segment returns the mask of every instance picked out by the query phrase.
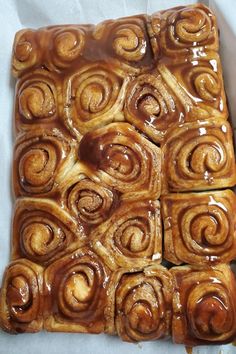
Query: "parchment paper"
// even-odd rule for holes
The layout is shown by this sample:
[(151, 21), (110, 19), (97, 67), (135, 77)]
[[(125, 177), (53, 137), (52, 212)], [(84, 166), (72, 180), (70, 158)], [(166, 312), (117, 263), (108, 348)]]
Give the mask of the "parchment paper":
[[(38, 27), (56, 24), (75, 23), (97, 23), (105, 19), (114, 18), (141, 13), (150, 13), (163, 9), (184, 4), (188, 4), (196, 2), (189, 0), (185, 1), (175, 0), (73, 0), (0, 0), (0, 136), (0, 250), (0, 281), (4, 270), (9, 260), (10, 224), (12, 209), (10, 182), (10, 173), (12, 154), (12, 117), (14, 90), (14, 81), (10, 75), (10, 64), (12, 45), (15, 32), (25, 27)], [(185, 347), (181, 345), (174, 345), (169, 341), (163, 341), (147, 342), (139, 344), (130, 344), (121, 342), (119, 338), (103, 335), (92, 335), (53, 333), (24, 334), (13, 336), (0, 332), (0, 354), (80, 354), (144, 354), (167, 354), (172, 353), (177, 354), (186, 353)], [(228, 97), (232, 120), (236, 128), (236, 107), (234, 99), (236, 88), (236, 1), (231, 0), (202, 1), (213, 9), (217, 15), (221, 38), (221, 50), (226, 90)], [(236, 353), (236, 347), (228, 345), (224, 346), (198, 347), (193, 349), (193, 354), (227, 354)]]

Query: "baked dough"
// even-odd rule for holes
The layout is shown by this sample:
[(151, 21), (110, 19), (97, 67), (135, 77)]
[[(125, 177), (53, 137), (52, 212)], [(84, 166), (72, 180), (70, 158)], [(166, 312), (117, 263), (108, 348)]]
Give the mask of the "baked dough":
[(164, 258), (174, 264), (186, 263), (199, 265), (203, 264), (210, 265), (229, 262), (236, 257), (236, 244), (235, 221), (236, 210), (235, 209), (236, 203), (235, 194), (230, 190), (218, 191), (196, 193), (178, 194), (173, 193), (162, 197), (161, 201), (162, 207), (162, 215), (164, 227), (164, 236), (165, 248)]
[(168, 336), (170, 331), (172, 308), (171, 304), (173, 293), (173, 281), (170, 272), (165, 268), (154, 263), (147, 267), (141, 268), (128, 269), (122, 268), (112, 274), (110, 281), (108, 292), (108, 303), (105, 311), (106, 325), (106, 333), (113, 334), (117, 333), (124, 340), (130, 342), (136, 341), (156, 340)]
[[(13, 47), (12, 72), (17, 81), (16, 86), (14, 117), (13, 193), (15, 200), (12, 228), (11, 261), (4, 275), (0, 298), (0, 326), (11, 333), (45, 330), (49, 331), (118, 334), (123, 341), (155, 340), (172, 334), (174, 341), (188, 345), (227, 342), (235, 338), (235, 281), (228, 264), (236, 256), (235, 223), (235, 194), (226, 188), (233, 187), (236, 182), (235, 160), (220, 61), (218, 31), (214, 14), (203, 3), (189, 6), (182, 6), (148, 15), (139, 15), (113, 20), (108, 20), (96, 25), (59, 25), (37, 29), (23, 29), (16, 34)], [(204, 265), (202, 269), (189, 266), (169, 269), (161, 264), (169, 267), (186, 262), (195, 266)]]
[(3, 277), (2, 286), (0, 294), (0, 323), (2, 328), (9, 333), (39, 332), (43, 327), (43, 268), (37, 264), (25, 259), (20, 258), (15, 261), (10, 263), (6, 269)]
[(226, 343), (231, 341), (235, 338), (236, 326), (236, 316), (235, 295), (236, 286), (235, 277), (228, 265), (223, 264), (216, 267), (208, 268), (185, 266), (172, 268), (170, 271), (174, 278), (173, 314), (172, 323), (172, 334), (174, 343), (182, 343), (188, 346), (192, 346), (202, 344), (206, 345), (211, 344)]

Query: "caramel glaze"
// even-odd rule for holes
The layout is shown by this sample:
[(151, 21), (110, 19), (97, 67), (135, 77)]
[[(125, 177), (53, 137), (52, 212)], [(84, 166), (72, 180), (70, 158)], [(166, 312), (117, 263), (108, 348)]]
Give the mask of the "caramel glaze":
[(160, 192), (159, 184), (160, 152), (159, 148), (152, 144), (147, 140), (139, 135), (132, 126), (126, 123), (113, 123), (106, 127), (89, 133), (84, 136), (80, 143), (79, 150), (79, 157), (83, 162), (87, 163), (95, 170), (101, 170), (101, 174), (106, 173), (104, 177), (110, 185), (115, 186), (122, 193), (129, 193), (134, 195), (138, 192), (137, 188), (141, 190), (147, 190), (147, 196), (151, 196), (158, 197)]
[[(157, 85), (143, 82), (140, 94), (134, 94), (133, 99), (128, 98), (132, 92), (132, 84), (125, 103), (126, 108), (124, 112), (125, 118), (146, 134), (152, 140), (158, 143), (162, 141), (168, 129), (173, 125), (177, 125), (189, 120), (204, 119), (218, 115), (227, 118), (227, 111), (224, 90), (222, 84), (222, 72), (216, 53), (218, 40), (216, 32), (215, 17), (203, 6), (199, 5), (194, 8), (186, 8), (180, 7), (173, 10), (161, 12), (150, 16), (142, 15), (130, 17), (124, 19), (104, 21), (96, 26), (90, 25), (75, 25), (53, 26), (42, 28), (37, 31), (25, 30), (18, 33), (15, 39), (13, 61), (13, 71), (17, 77), (32, 72), (32, 68), (40, 68), (50, 72), (54, 78), (58, 99), (58, 110), (56, 116), (60, 119), (72, 104), (70, 100), (63, 103), (61, 95), (65, 95), (63, 83), (75, 73), (84, 67), (99, 63), (104, 64), (110, 72), (119, 72), (120, 76), (133, 78), (143, 73), (156, 75), (160, 74), (162, 82)], [(53, 110), (47, 116), (37, 120), (45, 125), (55, 124)], [(186, 77), (181, 67), (190, 72), (194, 70), (194, 75), (190, 75), (189, 82), (181, 82), (182, 77)], [(163, 49), (172, 48), (174, 35), (176, 39), (174, 57)], [(25, 117), (19, 118), (16, 99), (16, 120), (21, 119), (24, 124)], [(17, 129), (25, 129), (26, 125), (16, 123)], [(195, 66), (200, 66), (204, 72), (195, 72)], [(192, 23), (188, 18), (196, 14), (196, 20)], [(96, 111), (99, 107), (99, 101), (101, 97), (91, 99), (97, 101)], [(93, 94), (98, 96), (98, 92), (93, 87)], [(176, 91), (176, 81), (181, 84)], [(76, 127), (76, 123), (71, 130), (72, 135)], [(172, 27), (177, 28), (177, 32), (172, 32)], [(194, 87), (197, 81), (198, 93)], [(186, 29), (189, 25), (190, 34)], [(75, 119), (69, 116), (68, 120)], [(163, 67), (167, 72), (163, 73)], [(180, 56), (178, 49), (180, 45)], [(101, 91), (100, 96), (105, 93)], [(180, 20), (181, 25), (177, 26)], [(190, 39), (186, 38), (189, 34)], [(82, 116), (78, 118), (83, 120)]]
[[(38, 65), (34, 65), (34, 68), (39, 67), (47, 69), (45, 70), (60, 72), (61, 77), (65, 77), (65, 75), (69, 75), (77, 70), (84, 65), (90, 63), (96, 63), (100, 61), (105, 62), (108, 67), (118, 62), (123, 59), (122, 53), (118, 54), (112, 45), (120, 33), (121, 39), (127, 35), (136, 36), (134, 46), (136, 46), (136, 40), (140, 41), (140, 48), (134, 48), (137, 54), (137, 58), (134, 54), (129, 61), (128, 54), (124, 54), (124, 63), (128, 69), (130, 61), (137, 68), (149, 67), (154, 65), (151, 48), (147, 32), (146, 23), (147, 16), (141, 15), (139, 16), (131, 17), (124, 20), (106, 21), (97, 26), (89, 25), (88, 26), (78, 25), (51, 26), (46, 28), (42, 28), (37, 31), (31, 31), (27, 32), (27, 42), (32, 43), (36, 42), (40, 56)], [(74, 34), (78, 30), (84, 38), (84, 44), (78, 53), (77, 60), (68, 60), (66, 64), (52, 66), (51, 59), (59, 49), (55, 49), (55, 43), (60, 45), (60, 41), (65, 39), (72, 40), (69, 36)], [(131, 25), (130, 33), (125, 34), (127, 24)], [(79, 38), (73, 38), (75, 44), (80, 45)], [(19, 45), (16, 44), (14, 53), (16, 58)], [(138, 30), (137, 36), (132, 30), (132, 26)], [(128, 48), (126, 53), (132, 52), (132, 48)], [(31, 70), (25, 68), (24, 73)], [(74, 43), (69, 43), (73, 49)], [(56, 37), (61, 34), (61, 39)], [(69, 51), (72, 48), (65, 48)], [(13, 71), (14, 69), (14, 61), (13, 63)]]
[(175, 281), (175, 290), (176, 294), (173, 299), (173, 309), (174, 313), (172, 323), (172, 335), (175, 343), (182, 343), (189, 346), (205, 344), (230, 343), (235, 337), (235, 323), (236, 319), (235, 315), (236, 311), (235, 304), (235, 291), (236, 287), (235, 276), (228, 265), (223, 264), (213, 268), (196, 268), (189, 266), (175, 267), (170, 270), (174, 277)]
[(209, 119), (202, 122), (186, 123), (168, 133), (165, 141), (162, 147), (164, 157), (163, 162), (163, 195), (168, 191), (175, 192), (208, 190), (220, 188), (231, 187), (235, 185), (235, 161), (232, 137), (232, 131), (229, 123), (221, 119), (215, 119), (214, 121)]
[[(179, 271), (165, 269), (157, 264), (162, 260), (162, 235), (159, 196), (171, 192), (224, 188), (235, 184), (235, 169), (230, 126), (225, 121), (228, 117), (220, 60), (218, 54), (218, 34), (214, 15), (203, 5), (198, 4), (187, 7), (178, 7), (150, 15), (140, 15), (105, 21), (97, 25), (67, 25), (21, 30), (16, 34), (12, 60), (12, 73), (17, 79), (14, 116), (15, 144), (13, 162), (13, 188), (16, 199), (13, 222), (11, 257), (13, 261), (6, 270), (0, 295), (0, 325), (9, 332), (35, 332), (43, 329), (54, 331), (119, 334), (123, 340), (133, 341), (157, 339), (170, 334), (171, 321), (174, 341), (188, 345), (228, 341), (235, 338), (235, 331), (231, 331), (230, 325), (235, 323), (235, 283), (226, 265), (214, 268), (205, 267), (204, 272), (190, 268), (186, 272), (191, 279), (185, 283), (184, 267)], [(233, 238), (233, 221), (229, 218), (235, 209), (225, 197), (224, 212), (210, 219), (210, 226), (218, 232), (224, 215), (226, 222), (219, 231), (227, 230), (227, 219), (230, 223), (228, 234)], [(200, 286), (203, 273), (206, 289), (219, 286), (226, 296), (214, 291), (208, 297), (203, 293), (198, 302), (187, 302), (193, 286)], [(170, 196), (164, 214), (166, 231), (173, 231), (170, 202), (175, 205), (175, 198)], [(177, 263), (187, 260), (175, 252), (172, 239), (166, 258)], [(208, 327), (210, 339), (202, 332), (211, 312), (214, 318)], [(208, 240), (201, 235), (202, 247), (210, 247)], [(209, 213), (211, 200), (203, 198)], [(232, 252), (229, 256), (219, 255), (227, 262), (232, 258)], [(196, 140), (200, 143), (184, 154)], [(226, 317), (230, 319), (228, 327), (223, 321)], [(223, 324), (217, 332), (221, 318)], [(222, 277), (221, 267), (227, 278)], [(173, 280), (176, 290), (173, 295)], [(193, 304), (197, 306), (196, 311), (192, 309)], [(181, 211), (175, 215), (183, 216)], [(217, 336), (222, 331), (222, 338)]]
[[(73, 213), (76, 218), (82, 226), (84, 231), (86, 235), (89, 235), (100, 222), (89, 222), (89, 218), (83, 217), (82, 212), (79, 208), (79, 199), (82, 205), (80, 209), (86, 209), (88, 213), (92, 214), (92, 213), (97, 211), (98, 205), (96, 206), (96, 198), (103, 197), (95, 192), (93, 195), (93, 190), (89, 190), (89, 184), (87, 188), (86, 187), (87, 178), (84, 182), (84, 189), (81, 189), (81, 193), (76, 195), (78, 199), (75, 202), (77, 206), (77, 213)], [(101, 204), (99, 211), (99, 217), (104, 221), (108, 219), (115, 211), (120, 205), (120, 201), (121, 193), (116, 190), (111, 188), (109, 191), (111, 192), (112, 199), (111, 203), (109, 207), (103, 209)], [(72, 190), (78, 188), (76, 183), (67, 190), (65, 198), (66, 198), (66, 204), (61, 205), (71, 211), (72, 207), (69, 203), (70, 194), (74, 192)], [(58, 195), (57, 200), (60, 201), (62, 196)], [(103, 203), (103, 200), (98, 200), (97, 204)], [(86, 197), (88, 200), (87, 202), (85, 201)], [(102, 184), (100, 187), (103, 188)], [(93, 206), (93, 202), (94, 204), (94, 209)], [(84, 198), (84, 203), (83, 201)]]
[[(104, 330), (104, 317), (103, 312), (106, 305), (106, 290), (110, 272), (101, 262), (97, 256), (90, 250), (82, 248), (66, 256), (48, 267), (45, 273), (45, 315), (46, 319), (45, 324), (45, 328), (49, 330), (53, 329), (53, 322), (57, 323), (59, 331), (63, 331), (66, 327), (67, 322), (72, 331), (78, 331), (78, 329), (83, 332), (98, 333)], [(81, 288), (84, 292), (79, 292)]]
[(235, 194), (230, 190), (224, 190), (205, 193), (171, 194), (162, 197), (162, 216), (164, 225), (165, 259), (175, 264), (187, 263), (192, 264), (205, 264), (212, 265), (229, 262), (235, 258), (235, 235), (234, 231), (235, 199)]

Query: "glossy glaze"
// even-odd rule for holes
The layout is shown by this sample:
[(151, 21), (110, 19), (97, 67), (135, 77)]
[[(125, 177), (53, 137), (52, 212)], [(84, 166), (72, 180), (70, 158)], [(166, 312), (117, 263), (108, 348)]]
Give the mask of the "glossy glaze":
[(214, 119), (214, 121), (210, 120), (206, 120), (202, 122), (187, 123), (169, 132), (162, 147), (163, 157), (163, 193), (170, 192), (176, 192), (205, 190), (229, 187), (234, 186), (236, 181), (235, 158), (232, 137), (232, 131), (229, 123), (219, 119)]
[(121, 269), (113, 273), (110, 282), (110, 286), (108, 292), (109, 298), (105, 315), (107, 320), (106, 333), (113, 334), (117, 331), (119, 336), (124, 340), (130, 342), (136, 341), (153, 340), (165, 337), (170, 334), (171, 304), (173, 289), (173, 283), (171, 275), (164, 267), (154, 264), (144, 268), (135, 268), (129, 271)]
[(105, 265), (103, 265), (99, 257), (87, 248), (81, 248), (67, 255), (49, 266), (45, 272), (45, 285), (44, 290), (45, 300), (44, 315), (45, 320), (44, 324), (46, 329), (50, 331), (62, 331), (98, 333), (104, 331), (104, 309), (107, 300), (106, 295), (106, 290), (110, 272)]
[(223, 264), (216, 267), (207, 269), (187, 266), (172, 268), (170, 272), (174, 275), (175, 293), (173, 300), (173, 316), (172, 327), (173, 339), (175, 343), (182, 343), (188, 346), (192, 346), (200, 344), (226, 343), (231, 341), (235, 336), (236, 311), (235, 302), (235, 294), (236, 284), (234, 275), (228, 265)]
[(219, 263), (228, 263), (236, 257), (235, 244), (236, 240), (235, 227), (236, 220), (235, 219), (235, 194), (230, 190), (224, 190), (205, 193), (171, 194), (162, 197), (161, 201), (164, 230), (165, 253), (164, 258), (175, 264), (187, 263), (192, 264), (202, 264), (213, 265)]
[[(213, 189), (233, 186), (235, 182), (235, 165), (230, 126), (226, 121), (228, 115), (218, 51), (218, 33), (214, 15), (205, 6), (198, 4), (187, 7), (179, 7), (150, 15), (138, 15), (126, 18), (105, 21), (97, 25), (66, 25), (24, 30), (17, 32), (13, 48), (12, 73), (17, 78), (14, 117), (15, 144), (13, 162), (13, 189), (16, 200), (13, 221), (11, 256), (12, 262), (6, 270), (0, 296), (0, 324), (9, 332), (33, 332), (41, 330), (56, 331), (117, 334), (125, 341), (153, 340), (169, 335), (172, 316), (172, 306), (176, 306), (173, 296), (173, 274), (158, 264), (162, 261), (162, 233), (159, 197), (171, 192)], [(169, 195), (162, 197), (162, 214), (165, 230), (166, 259), (176, 262), (205, 263), (228, 262), (234, 257), (235, 239), (234, 231), (235, 197), (229, 192), (181, 196)], [(216, 319), (212, 325), (218, 328), (218, 319), (234, 317), (230, 301), (223, 297), (221, 305), (217, 294), (216, 299), (199, 297), (199, 312), (185, 306), (185, 297), (179, 307), (185, 309), (180, 318), (188, 318), (189, 326), (200, 328), (180, 338), (174, 327), (174, 339), (189, 345), (199, 341), (212, 308)], [(205, 268), (206, 288), (211, 289), (219, 274), (214, 270)], [(228, 326), (221, 325), (222, 338), (217, 337), (217, 342), (229, 341), (230, 321)], [(231, 278), (219, 285), (231, 293)], [(195, 327), (192, 312), (200, 319)], [(184, 206), (190, 197), (194, 205)], [(190, 276), (195, 278), (195, 270), (190, 269)], [(184, 293), (188, 286), (183, 286), (179, 291)]]

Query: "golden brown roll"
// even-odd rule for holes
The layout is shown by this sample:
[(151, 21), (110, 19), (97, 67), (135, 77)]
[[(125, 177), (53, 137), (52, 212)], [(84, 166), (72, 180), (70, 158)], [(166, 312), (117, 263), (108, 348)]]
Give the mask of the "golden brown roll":
[(94, 176), (93, 171), (87, 166), (79, 162), (77, 162), (60, 185), (60, 202), (63, 208), (66, 208), (71, 215), (84, 225), (88, 232), (89, 228), (93, 228), (108, 219), (113, 212), (119, 202), (118, 198), (118, 194), (115, 190), (111, 189), (104, 185), (98, 177)]
[(16, 34), (13, 47), (12, 60), (12, 72), (15, 77), (21, 76), (21, 74), (28, 70), (33, 68), (40, 64), (42, 57), (42, 52), (40, 49), (39, 43), (38, 41), (39, 31), (23, 29)]
[(43, 268), (36, 264), (24, 259), (19, 259), (10, 263), (6, 269), (3, 278), (0, 294), (0, 325), (2, 329), (10, 333), (37, 332), (41, 330), (43, 326)]
[(234, 193), (230, 190), (223, 190), (204, 193), (168, 194), (162, 197), (161, 202), (162, 215), (164, 227), (164, 258), (169, 261), (175, 264), (187, 263), (198, 265), (207, 264), (226, 263), (236, 258), (236, 235), (235, 231), (236, 219), (236, 198)]
[(27, 133), (19, 135), (15, 143), (13, 171), (13, 183), (15, 196), (25, 195), (34, 196), (38, 195), (43, 196), (51, 194), (55, 191), (58, 185), (70, 170), (74, 164), (77, 158), (77, 144), (73, 139), (68, 137), (56, 128), (51, 130), (39, 129), (33, 129)]
[(105, 323), (104, 315), (104, 311), (107, 301), (106, 291), (110, 273), (106, 267), (96, 254), (87, 248), (81, 248), (51, 264), (46, 270), (44, 275), (45, 281), (44, 293), (45, 297), (44, 316), (44, 328), (49, 331), (54, 331), (96, 333), (103, 332)]
[(147, 28), (147, 23), (148, 17), (145, 15), (139, 15), (137, 16), (132, 16), (115, 20), (104, 21), (96, 26), (93, 33), (93, 37), (97, 40), (97, 46), (105, 47), (105, 50), (111, 62), (114, 60), (115, 64), (119, 65), (129, 72), (134, 74), (149, 68), (152, 64), (153, 59), (152, 56), (152, 51), (149, 40)]
[(159, 339), (169, 335), (171, 323), (172, 306), (173, 286), (172, 277), (169, 271), (160, 265), (153, 264), (144, 268), (128, 269), (122, 268), (112, 274), (108, 290), (108, 304), (105, 311), (106, 321), (106, 333), (113, 334), (118, 333), (122, 340), (130, 342), (134, 342)]
[[(207, 7), (200, 3), (188, 6), (181, 6), (149, 15), (139, 15), (103, 22), (97, 25), (68, 24), (19, 31), (15, 37), (12, 61), (12, 73), (17, 79), (14, 118), (16, 139), (14, 143), (13, 170), (13, 194), (16, 199), (13, 220), (11, 254), (12, 262), (5, 272), (0, 299), (0, 325), (10, 332), (38, 331), (43, 328), (49, 331), (117, 334), (125, 341), (157, 340), (173, 333), (174, 341), (188, 345), (227, 342), (236, 338), (236, 284), (228, 265), (218, 265), (236, 259), (236, 198), (233, 192), (225, 189), (236, 185), (236, 169), (231, 127), (227, 121), (228, 114), (219, 55), (218, 31), (215, 17)], [(162, 267), (162, 223), (164, 232), (165, 259), (175, 264), (188, 263), (193, 265), (172, 270)], [(208, 268), (192, 268), (201, 265)]]
[(129, 77), (124, 75), (126, 74), (115, 67), (111, 68), (103, 63), (97, 62), (99, 63), (88, 64), (76, 71), (65, 80), (63, 97), (64, 99), (64, 122), (73, 135), (80, 137), (80, 135), (100, 127), (117, 120), (124, 120), (123, 109), (127, 83), (129, 82)]
[(163, 174), (162, 187), (163, 185), (162, 193), (174, 191), (184, 191), (205, 190), (235, 186), (236, 178), (235, 159), (232, 138), (232, 132), (230, 124), (223, 120), (215, 119), (206, 121), (193, 123), (186, 123), (181, 126), (170, 131), (167, 135), (162, 147), (163, 157), (163, 165), (162, 170)]
[(43, 125), (44, 127), (49, 126), (56, 126), (60, 113), (60, 107), (59, 103), (61, 99), (61, 93), (60, 80), (57, 75), (50, 73), (46, 70), (41, 69), (28, 73), (30, 74), (25, 75), (18, 81), (16, 89), (15, 106), (15, 121), (16, 131), (24, 130), (26, 131), (35, 128), (39, 128)]
[(202, 344), (219, 344), (231, 342), (235, 338), (236, 332), (236, 285), (234, 273), (230, 269), (229, 265), (223, 264), (210, 268), (200, 268), (188, 266), (175, 267), (170, 270), (174, 277), (173, 315), (172, 322), (172, 338), (175, 343), (181, 343), (190, 346)]
[(136, 127), (146, 134), (152, 140), (158, 143), (163, 141), (165, 135), (168, 130), (173, 124), (177, 124), (183, 122), (185, 109), (180, 100), (175, 95), (163, 79), (158, 70), (155, 70), (149, 73), (140, 75), (129, 83), (125, 103), (125, 118)]
[[(181, 6), (161, 12), (160, 30), (158, 37), (162, 51), (163, 51), (164, 55), (177, 58), (181, 55), (185, 56), (191, 54), (202, 51), (203, 49), (208, 50), (218, 50), (219, 48), (218, 31), (214, 14), (207, 7), (202, 4), (195, 4), (188, 6)], [(154, 21), (156, 21), (156, 17), (154, 13)]]
[(228, 117), (228, 112), (227, 108), (223, 82), (222, 71), (218, 53), (211, 51), (204, 56), (197, 54), (187, 61), (185, 60), (180, 61), (176, 64), (175, 62), (165, 62), (165, 59), (161, 60), (158, 69), (167, 85), (175, 94), (184, 107), (184, 121), (194, 121), (198, 120), (222, 118), (227, 119)]
[(160, 207), (158, 201), (136, 201), (138, 202), (127, 203), (121, 203), (119, 207), (108, 220), (99, 226), (92, 234), (92, 246), (98, 255), (99, 254), (106, 264), (113, 270), (119, 267), (131, 267), (148, 265), (152, 261), (161, 262), (162, 258), (162, 237), (160, 215)]
[(160, 192), (161, 150), (142, 136), (136, 132), (132, 126), (126, 123), (113, 123), (105, 127), (86, 134), (80, 142), (79, 151), (80, 159), (85, 163), (91, 166), (95, 174), (105, 183), (109, 186), (115, 188), (120, 192), (124, 194), (122, 198), (132, 200), (149, 198), (154, 199), (159, 198)]
[(16, 259), (21, 257), (25, 257), (41, 265), (46, 265), (61, 257), (66, 253), (70, 252), (75, 249), (82, 246), (86, 241), (86, 237), (80, 224), (75, 221), (70, 214), (65, 211), (56, 203), (52, 200), (48, 199), (34, 198), (19, 198), (15, 205), (15, 211), (13, 220), (12, 255), (12, 259)]
[(45, 65), (52, 71), (61, 71), (71, 67), (74, 64), (79, 61), (83, 53), (86, 41), (86, 27), (90, 26), (68, 25), (64, 25), (62, 26), (52, 26), (48, 28), (47, 35), (48, 36), (47, 41), (48, 49), (46, 52)]

